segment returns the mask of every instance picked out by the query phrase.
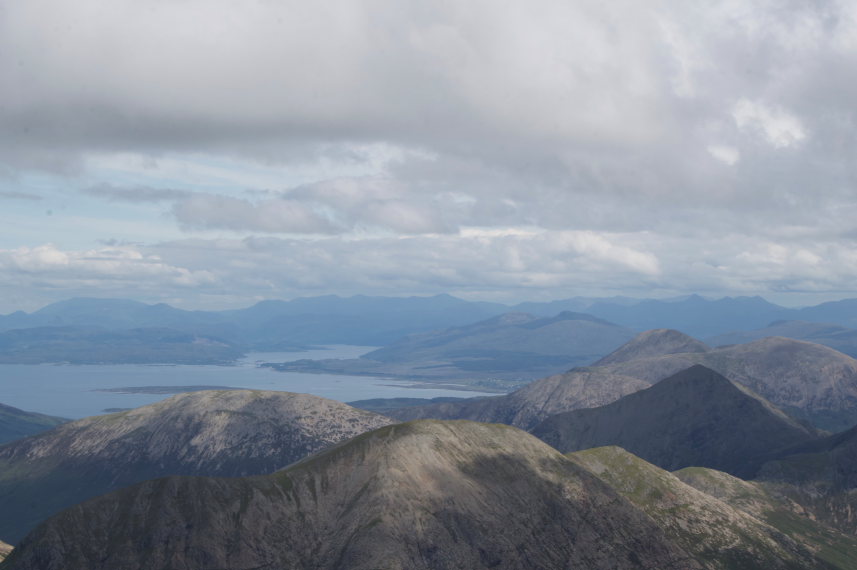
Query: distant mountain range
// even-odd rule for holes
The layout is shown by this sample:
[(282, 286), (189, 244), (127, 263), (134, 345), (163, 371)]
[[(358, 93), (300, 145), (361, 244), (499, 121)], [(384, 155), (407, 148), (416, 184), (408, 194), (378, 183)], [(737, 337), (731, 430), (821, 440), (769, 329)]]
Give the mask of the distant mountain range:
[(147, 479), (169, 475), (241, 476), (270, 473), (308, 455), (369, 430), (391, 423), (388, 418), (316, 396), (283, 392), (237, 390), (187, 393), (129, 411), (87, 418), (67, 423), (47, 432), (0, 446), (0, 538), (14, 543), (44, 518), (64, 508), (99, 494)]
[(109, 330), (101, 327), (85, 326), (54, 326), (11, 330), (0, 332), (0, 364), (35, 364), (49, 362), (59, 362), (75, 364), (138, 364), (161, 363), (184, 364), (224, 364), (233, 362), (244, 354), (242, 349), (220, 339), (161, 327), (140, 328), (125, 330)]
[(857, 300), (847, 300), (801, 309), (786, 309), (754, 296), (708, 300), (695, 295), (666, 300), (576, 298), (540, 303), (523, 303), (514, 306), (461, 300), (446, 294), (432, 297), (348, 297), (328, 296), (281, 301), (265, 301), (244, 309), (221, 311), (186, 311), (163, 304), (150, 305), (123, 299), (78, 298), (55, 303), (32, 313), (19, 312), (0, 316), (0, 363), (66, 362), (83, 364), (120, 363), (222, 364), (232, 362), (248, 351), (297, 351), (323, 344), (385, 345), (366, 358), (341, 361), (306, 361), (272, 366), (285, 370), (399, 377), (428, 382), (463, 382), (488, 391), (509, 391), (528, 381), (592, 363), (632, 337), (633, 331), (655, 328), (671, 328), (707, 339), (712, 346), (744, 342), (773, 334), (823, 344), (857, 356), (857, 351), (857, 312)]
[(405, 377), (424, 380), (459, 379), (478, 386), (504, 387), (500, 379), (521, 383), (589, 363), (619, 346), (634, 336), (633, 331), (585, 314), (565, 312), (553, 317), (538, 317), (523, 313), (508, 313), (469, 325), (412, 335), (356, 359), (344, 360), (301, 360), (269, 366), (281, 371), (318, 372)]
[(163, 304), (152, 305), (121, 299), (76, 298), (52, 304), (32, 313), (17, 312), (0, 316), (0, 331), (41, 327), (96, 327), (112, 331), (157, 328), (167, 329), (213, 339), (243, 350), (290, 350), (319, 344), (390, 345), (409, 335), (464, 326), (511, 312), (529, 313), (537, 317), (554, 317), (564, 311), (581, 313), (636, 331), (660, 328), (675, 329), (695, 337), (706, 339), (735, 332), (763, 329), (778, 321), (800, 321), (840, 326), (843, 330), (816, 334), (798, 327), (780, 328), (780, 335), (827, 344), (848, 353), (857, 352), (857, 341), (849, 337), (852, 329), (857, 329), (857, 299), (848, 299), (800, 309), (785, 308), (768, 302), (759, 297), (729, 297), (711, 301), (696, 295), (666, 300), (615, 298), (576, 298), (539, 303), (529, 302), (511, 306), (497, 303), (467, 301), (447, 295), (430, 297), (348, 297), (326, 296), (285, 301), (263, 301), (249, 308), (221, 311), (186, 311)]

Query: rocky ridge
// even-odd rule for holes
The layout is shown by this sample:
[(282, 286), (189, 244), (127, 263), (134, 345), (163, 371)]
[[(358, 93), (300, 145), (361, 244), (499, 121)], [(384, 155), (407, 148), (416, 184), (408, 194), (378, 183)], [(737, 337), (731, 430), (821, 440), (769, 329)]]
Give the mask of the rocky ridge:
[(689, 466), (709, 467), (745, 477), (754, 474), (764, 458), (777, 450), (818, 438), (818, 433), (792, 419), (763, 399), (712, 370), (700, 365), (696, 365), (641, 391), (633, 393), (605, 406), (571, 411), (552, 416), (531, 430), (532, 434), (564, 452), (568, 452), (609, 445), (617, 445), (654, 464), (669, 471)]
[(147, 479), (169, 475), (199, 475), (238, 476), (270, 473), (310, 454), (369, 430), (391, 423), (390, 419), (331, 400), (310, 395), (279, 392), (237, 390), (186, 393), (130, 411), (87, 418), (62, 425), (51, 431), (0, 447), (0, 536), (14, 542), (41, 520), (60, 509), (107, 491)]
[[(768, 523), (760, 514), (736, 507), (721, 497), (716, 497), (685, 483), (676, 476), (649, 463), (618, 447), (600, 447), (567, 455), (598, 476), (654, 519), (676, 543), (702, 561), (706, 568), (726, 570), (734, 568), (799, 569), (841, 567), (838, 559), (818, 554), (815, 543), (805, 544), (803, 535), (793, 537)], [(857, 554), (857, 541), (840, 535), (837, 539), (848, 545), (848, 554)], [(806, 521), (806, 527), (818, 527), (818, 534), (836, 535), (820, 525)]]
[(103, 570), (119, 568), (232, 568), (407, 569), (411, 570), (555, 568), (693, 570), (705, 567), (669, 539), (654, 521), (586, 470), (526, 433), (508, 426), (461, 422), (422, 421), (390, 426), (372, 431), (268, 476), (234, 479), (173, 477), (145, 482), (72, 507), (47, 521), (23, 541), (1, 568), (20, 570), (56, 570), (70, 567)]

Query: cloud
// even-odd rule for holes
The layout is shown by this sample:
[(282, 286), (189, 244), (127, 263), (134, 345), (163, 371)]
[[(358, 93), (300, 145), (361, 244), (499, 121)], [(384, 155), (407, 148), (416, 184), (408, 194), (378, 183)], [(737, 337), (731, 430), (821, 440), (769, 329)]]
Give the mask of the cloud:
[(805, 131), (800, 121), (794, 116), (782, 108), (768, 106), (762, 103), (742, 99), (733, 107), (732, 115), (739, 130), (756, 131), (775, 148), (783, 148), (795, 145), (806, 137)]
[(11, 250), (0, 250), (0, 280), (5, 286), (31, 287), (37, 284), (41, 287), (58, 288), (91, 287), (97, 289), (121, 288), (130, 290), (163, 287), (204, 287), (214, 282), (211, 272), (204, 270), (192, 270), (164, 263), (158, 255), (143, 253), (133, 246), (115, 246), (83, 251), (65, 251), (52, 244), (45, 244), (35, 247), (24, 247)]
[(109, 184), (101, 184), (96, 186), (83, 189), (82, 193), (92, 196), (105, 199), (109, 201), (137, 203), (170, 201), (174, 201), (190, 197), (194, 193), (184, 190), (157, 188), (139, 186), (130, 188), (117, 186)]
[[(652, 3), (542, 0), (522, 5), (479, 0), (465, 3), (358, 1), (336, 6), (295, 1), (236, 3), (225, 0), (138, 3), (127, 0), (5, 2), (0, 27), (0, 73), (9, 80), (0, 111), (0, 168), (15, 175), (57, 176), (53, 193), (33, 184), (46, 207), (61, 213), (73, 188), (110, 203), (160, 203), (164, 208), (122, 208), (122, 216), (165, 214), (189, 239), (134, 247), (150, 264), (213, 274), (218, 293), (284, 296), (314, 292), (554, 291), (556, 295), (615, 287), (615, 292), (849, 289), (857, 209), (857, 124), (857, 10), (843, 2), (742, 2), (690, 3), (666, 0)], [(115, 230), (115, 223), (92, 238), (141, 239)], [(9, 242), (8, 247), (28, 246), (31, 258), (39, 243)], [(68, 243), (60, 233), (43, 241)], [(85, 261), (64, 250), (79, 269)]]
[(23, 192), (11, 191), (0, 191), (0, 199), (14, 200), (38, 201), (43, 200), (41, 196)]

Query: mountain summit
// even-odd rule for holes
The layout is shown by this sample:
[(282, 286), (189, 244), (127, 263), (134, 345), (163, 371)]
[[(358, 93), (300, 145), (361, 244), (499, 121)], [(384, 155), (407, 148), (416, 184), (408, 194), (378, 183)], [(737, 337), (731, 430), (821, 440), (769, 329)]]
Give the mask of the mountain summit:
[(762, 459), (774, 451), (817, 438), (815, 431), (800, 424), (763, 399), (708, 368), (697, 364), (647, 389), (631, 394), (600, 408), (574, 410), (552, 416), (534, 428), (531, 433), (562, 451), (567, 452), (609, 445), (617, 445), (662, 468), (672, 470), (690, 466), (710, 467), (744, 477), (754, 474)]

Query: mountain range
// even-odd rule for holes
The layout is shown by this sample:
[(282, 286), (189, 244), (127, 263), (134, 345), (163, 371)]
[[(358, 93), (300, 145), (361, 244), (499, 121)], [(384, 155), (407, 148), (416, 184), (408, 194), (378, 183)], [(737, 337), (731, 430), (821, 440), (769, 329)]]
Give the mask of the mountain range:
[[(269, 365), (279, 371), (317, 372), (405, 377), (412, 379), (434, 380), (438, 379), (461, 380), (480, 386), (505, 386), (496, 380), (509, 380), (518, 384), (592, 362), (634, 337), (633, 331), (585, 314), (564, 312), (552, 317), (538, 317), (523, 313), (508, 313), (469, 325), (411, 335), (356, 359), (344, 360), (301, 360)], [(485, 382), (490, 378), (496, 382)]]
[(14, 543), (44, 518), (64, 508), (89, 498), (139, 481), (169, 475), (205, 475), (231, 477), (269, 473), (315, 452), (364, 432), (391, 423), (388, 418), (331, 400), (304, 394), (242, 390), (187, 393), (129, 411), (92, 417), (63, 424), (50, 431), (0, 446), (0, 538)]
[(532, 429), (531, 433), (562, 452), (569, 452), (610, 445), (616, 445), (651, 463), (670, 471), (691, 466), (708, 467), (746, 478), (754, 476), (763, 459), (779, 450), (818, 439), (818, 432), (797, 422), (762, 398), (710, 369), (700, 365), (695, 365), (655, 384), (604, 406), (570, 411), (551, 416)]
[(824, 346), (785, 338), (766, 338), (746, 344), (712, 348), (678, 331), (660, 329), (642, 333), (592, 366), (576, 368), (562, 374), (536, 381), (510, 394), (493, 398), (467, 399), (456, 402), (410, 407), (389, 411), (388, 415), (404, 420), (421, 418), (462, 419), (503, 422), (527, 429), (551, 415), (580, 408), (588, 408), (607, 404), (633, 392), (643, 389), (695, 364), (701, 364), (752, 390), (788, 413), (823, 429), (839, 432), (857, 423), (857, 360)]
[[(792, 320), (834, 325), (846, 328), (830, 338), (831, 346), (849, 353), (855, 346), (853, 339), (846, 338), (857, 325), (857, 299), (849, 299), (797, 309), (778, 306), (758, 297), (728, 297), (711, 301), (697, 295), (665, 300), (619, 298), (576, 298), (538, 303), (530, 302), (513, 305), (462, 300), (448, 295), (437, 295), (432, 297), (377, 297), (357, 296), (345, 298), (333, 296), (263, 301), (247, 308), (219, 311), (181, 310), (162, 303), (151, 305), (124, 299), (75, 298), (54, 303), (31, 313), (20, 311), (0, 316), (0, 331), (41, 327), (97, 327), (112, 331), (153, 328), (162, 328), (214, 339), (245, 350), (277, 351), (299, 349), (310, 345), (345, 344), (380, 346), (396, 342), (408, 335), (463, 326), (511, 312), (529, 313), (538, 317), (553, 317), (564, 311), (582, 313), (637, 331), (659, 328), (670, 328), (704, 339), (736, 332), (763, 329), (775, 321)], [(823, 336), (804, 339), (826, 344)]]
[[(93, 570), (120, 568), (304, 568), (347, 569), (557, 568), (677, 570), (755, 568), (806, 570), (850, 567), (751, 515), (703, 492), (621, 450), (596, 450), (566, 457), (526, 433), (509, 426), (468, 422), (421, 421), (384, 427), (362, 435), (267, 476), (236, 478), (169, 477), (142, 483), (91, 500), (59, 513), (29, 535), (0, 567), (28, 570), (76, 567)], [(839, 537), (846, 554), (857, 552), (853, 538)]]

